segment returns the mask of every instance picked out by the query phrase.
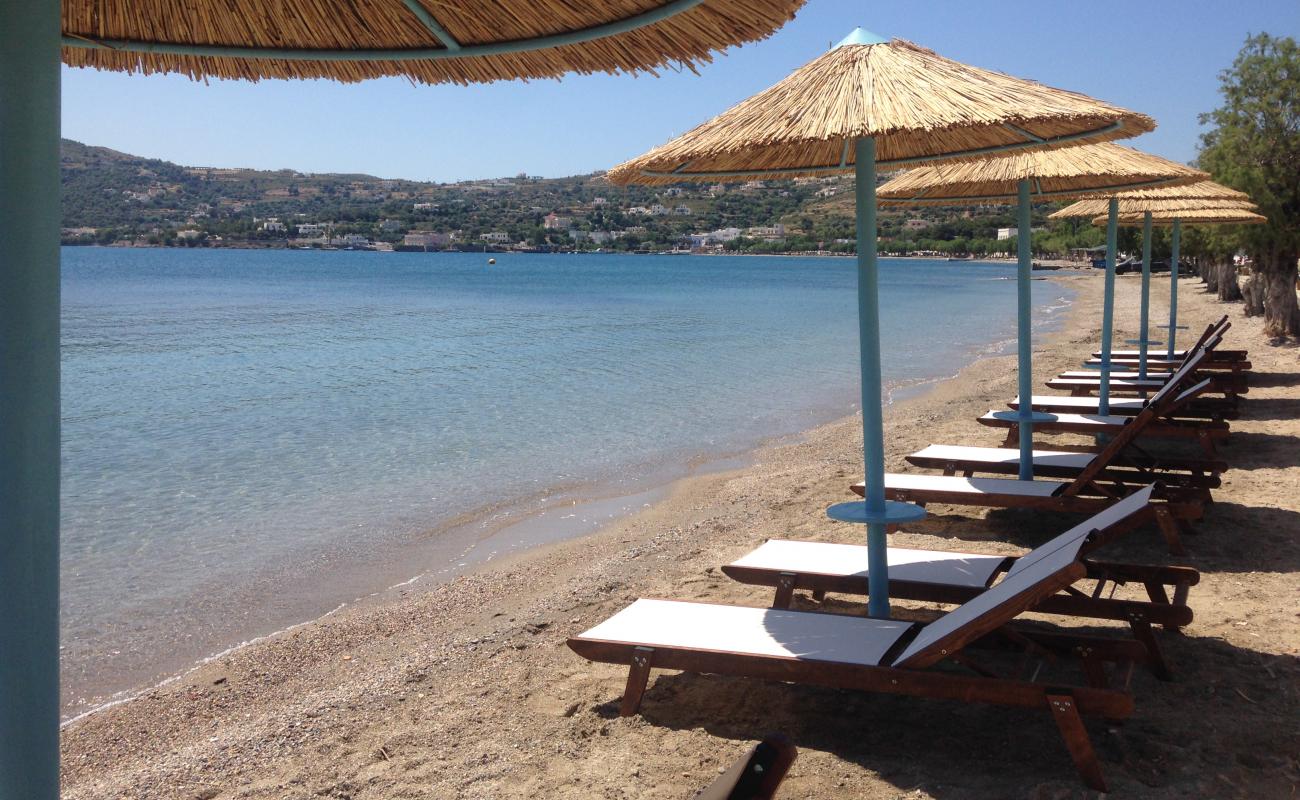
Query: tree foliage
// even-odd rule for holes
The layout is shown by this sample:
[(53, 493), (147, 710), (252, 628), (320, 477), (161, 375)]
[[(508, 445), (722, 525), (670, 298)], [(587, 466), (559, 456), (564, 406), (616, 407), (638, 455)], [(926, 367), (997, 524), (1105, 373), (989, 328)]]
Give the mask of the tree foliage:
[(1265, 283), (1264, 304), (1266, 328), (1271, 335), (1300, 336), (1300, 312), (1296, 300), (1297, 260), (1300, 256), (1300, 49), (1294, 39), (1260, 34), (1249, 37), (1231, 67), (1220, 74), (1221, 107), (1201, 116), (1201, 123), (1214, 126), (1202, 136), (1199, 164), (1220, 182), (1248, 193), (1269, 221), (1264, 225), (1235, 227), (1217, 234), (1227, 241), (1212, 243), (1221, 249), (1229, 243), (1244, 248), (1253, 260), (1255, 275)]

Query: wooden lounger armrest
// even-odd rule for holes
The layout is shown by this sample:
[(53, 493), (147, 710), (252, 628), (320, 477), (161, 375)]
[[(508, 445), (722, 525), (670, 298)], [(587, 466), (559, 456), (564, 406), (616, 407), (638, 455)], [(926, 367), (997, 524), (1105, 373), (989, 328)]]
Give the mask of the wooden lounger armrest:
[(1193, 586), (1199, 584), (1200, 574), (1197, 569), (1185, 566), (1145, 565), (1095, 560), (1085, 557), (1084, 562), (1089, 578), (1106, 578), (1143, 583), (1152, 581), (1171, 586), (1184, 585)]

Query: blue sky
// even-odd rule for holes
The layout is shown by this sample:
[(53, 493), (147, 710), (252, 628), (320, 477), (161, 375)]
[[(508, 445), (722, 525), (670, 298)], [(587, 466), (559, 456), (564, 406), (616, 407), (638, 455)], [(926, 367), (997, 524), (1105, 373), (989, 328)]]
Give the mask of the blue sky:
[(362, 172), (387, 177), (447, 181), (517, 174), (564, 176), (606, 168), (649, 149), (781, 79), (859, 25), (885, 36), (907, 38), (954, 59), (1095, 96), (1155, 116), (1159, 129), (1130, 143), (1157, 154), (1184, 162), (1195, 156), (1199, 113), (1217, 106), (1217, 74), (1229, 65), (1249, 32), (1300, 37), (1300, 4), (1295, 0), (1238, 0), (1232, 3), (1192, 0), (1056, 2), (1006, 2), (809, 0), (796, 19), (769, 39), (724, 53), (698, 71), (635, 76), (572, 76), (559, 81), (513, 82), (471, 87), (417, 86), (396, 78), (349, 85), (324, 82), (196, 83), (179, 76), (143, 77), (64, 68), (63, 127), (65, 137), (189, 165), (291, 168), (306, 172)]

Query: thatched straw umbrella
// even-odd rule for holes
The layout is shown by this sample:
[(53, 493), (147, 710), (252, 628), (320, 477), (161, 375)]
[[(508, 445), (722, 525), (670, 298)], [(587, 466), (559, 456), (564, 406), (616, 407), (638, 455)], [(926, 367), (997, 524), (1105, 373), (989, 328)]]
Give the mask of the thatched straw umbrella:
[[(1151, 212), (1152, 224), (1174, 226), (1180, 223), (1212, 225), (1226, 224), (1233, 225), (1245, 224), (1250, 225), (1267, 223), (1267, 217), (1245, 208), (1207, 208), (1198, 210), (1172, 213)], [(1119, 216), (1118, 223), (1125, 225), (1135, 225), (1145, 221), (1145, 215), (1128, 214)], [(1093, 218), (1093, 224), (1100, 225), (1105, 224), (1107, 217)]]
[[(1175, 356), (1175, 345), (1176, 331), (1187, 326), (1177, 326), (1177, 287), (1180, 232), (1183, 224), (1224, 225), (1250, 225), (1267, 223), (1267, 218), (1253, 211), (1254, 204), (1230, 205), (1221, 201), (1216, 201), (1204, 208), (1175, 211), (1150, 211), (1139, 213), (1120, 214), (1117, 221), (1121, 225), (1132, 225), (1143, 224), (1147, 230), (1150, 225), (1171, 226), (1171, 282), (1169, 323), (1166, 327), (1170, 333), (1165, 358), (1172, 360)], [(1094, 224), (1105, 224), (1105, 216), (1093, 219)]]
[(885, 501), (876, 243), (876, 167), (894, 168), (927, 161), (978, 158), (999, 152), (1041, 149), (1131, 136), (1155, 126), (1146, 116), (1083, 96), (955, 62), (903, 40), (887, 41), (859, 28), (833, 49), (792, 73), (787, 78), (662, 146), (612, 169), (607, 176), (616, 183), (663, 184), (676, 181), (731, 180), (854, 172), (856, 177), (859, 309), (865, 477), (865, 501), (839, 504), (827, 510), (832, 519), (868, 525), (870, 615), (883, 618), (889, 614), (886, 525), (920, 519), (925, 512), (912, 504)]
[[(1174, 213), (1214, 208), (1250, 210), (1256, 208), (1246, 194), (1209, 180), (1166, 189), (1120, 192), (1110, 199), (1090, 199), (1077, 202), (1051, 215), (1053, 219), (1106, 215), (1143, 214), (1143, 260), (1140, 308), (1140, 336), (1134, 343), (1139, 346), (1139, 377), (1146, 377), (1148, 347), (1159, 343), (1151, 340), (1149, 333), (1149, 307), (1151, 252), (1151, 215), (1155, 213)], [(1177, 332), (1177, 285), (1179, 270), (1178, 262), (1182, 223), (1174, 218), (1171, 238), (1170, 317), (1168, 327), (1168, 356), (1174, 354)], [(1103, 364), (1108, 360), (1108, 354), (1103, 352)]]
[(712, 53), (733, 45), (764, 38), (791, 19), (804, 0), (608, 0), (598, 3), (576, 3), (569, 0), (514, 0), (443, 2), (424, 0), (283, 0), (270, 4), (241, 0), (142, 0), (132, 3), (97, 0), (63, 0), (63, 59), (68, 65), (146, 73), (182, 73), (194, 78), (325, 78), (349, 82), (394, 75), (429, 84), (558, 77), (566, 73), (629, 72), (681, 64), (689, 67), (710, 60)]
[[(1033, 479), (1032, 423), (1053, 420), (1053, 415), (1033, 411), (1027, 398), (1032, 396), (1031, 285), (1032, 258), (1030, 216), (1032, 200), (1083, 196), (1126, 189), (1176, 185), (1202, 181), (1207, 175), (1183, 165), (1114, 144), (1102, 143), (1055, 150), (1007, 155), (979, 162), (928, 166), (909, 171), (881, 186), (878, 193), (885, 205), (966, 205), (976, 203), (1017, 203), (1018, 215), (1018, 274), (1017, 289), (1019, 410), (999, 413), (1000, 417), (1018, 422), (1020, 449), (1019, 479)], [(1108, 262), (1103, 318), (1103, 352), (1109, 352), (1114, 268), (1113, 259)], [(1109, 393), (1108, 372), (1103, 372), (1100, 405), (1104, 414), (1108, 409)]]
[(0, 797), (48, 800), (58, 793), (59, 249), (60, 220), (59, 121), (60, 60), (70, 65), (143, 73), (178, 72), (194, 78), (325, 78), (349, 82), (391, 74), (429, 83), (556, 77), (566, 72), (650, 70), (679, 63), (692, 67), (724, 47), (765, 37), (789, 19), (804, 0), (608, 0), (594, 4), (563, 0), (283, 0), (77, 0), (22, 2), (3, 4), (4, 40), (0, 55), (0, 225), (5, 237), (0, 254), (0, 727)]

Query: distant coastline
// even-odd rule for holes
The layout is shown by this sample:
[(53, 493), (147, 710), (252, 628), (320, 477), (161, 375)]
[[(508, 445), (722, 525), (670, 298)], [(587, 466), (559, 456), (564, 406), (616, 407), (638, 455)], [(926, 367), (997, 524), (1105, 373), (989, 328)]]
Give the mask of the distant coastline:
[[(856, 252), (798, 251), (760, 253), (736, 251), (698, 252), (670, 251), (625, 251), (605, 252), (594, 250), (548, 249), (542, 248), (518, 250), (500, 247), (467, 247), (462, 249), (422, 250), (413, 248), (398, 248), (388, 251), (369, 251), (379, 252), (442, 254), (484, 253), (489, 254), (604, 255), (661, 255), (713, 257), (801, 258), (856, 258)], [(314, 252), (364, 252), (366, 248), (316, 248), (294, 247), (271, 243), (244, 242), (213, 245), (144, 244), (103, 244), (84, 242), (63, 242), (64, 247), (78, 247), (120, 249), (179, 249), (271, 250)], [(977, 257), (957, 258), (925, 253), (881, 253), (879, 257), (889, 259), (946, 260), (955, 264), (969, 263), (1006, 265), (1016, 263), (1012, 257)], [(1034, 270), (1076, 269), (1088, 270), (1089, 264), (1061, 259), (1034, 259)]]

